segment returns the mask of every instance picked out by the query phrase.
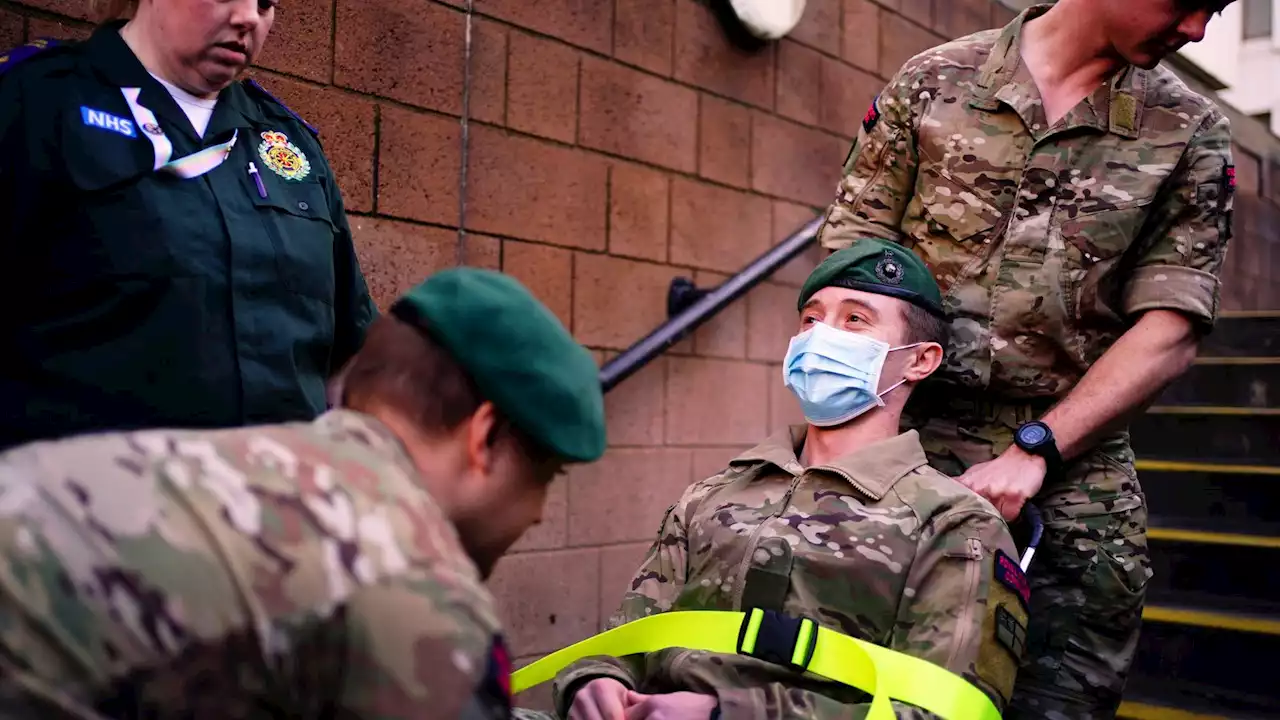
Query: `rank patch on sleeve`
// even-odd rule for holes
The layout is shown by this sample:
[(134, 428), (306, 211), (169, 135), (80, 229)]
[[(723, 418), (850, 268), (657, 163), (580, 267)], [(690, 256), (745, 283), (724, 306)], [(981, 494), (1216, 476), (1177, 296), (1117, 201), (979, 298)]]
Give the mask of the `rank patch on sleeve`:
[(1026, 650), (1027, 632), (1026, 627), (1010, 612), (1002, 605), (998, 605), (995, 612), (996, 624), (995, 632), (997, 642), (1008, 650), (1016, 660), (1021, 661)]
[(995, 562), (994, 573), (996, 580), (1012, 591), (1022, 603), (1024, 608), (1029, 610), (1030, 592), (1029, 584), (1018, 563), (1001, 550), (997, 549), (995, 555)]
[(877, 107), (878, 99), (878, 94), (872, 101), (862, 120), (862, 126), (865, 132), (870, 132), (877, 123), (880, 117), (879, 111)]

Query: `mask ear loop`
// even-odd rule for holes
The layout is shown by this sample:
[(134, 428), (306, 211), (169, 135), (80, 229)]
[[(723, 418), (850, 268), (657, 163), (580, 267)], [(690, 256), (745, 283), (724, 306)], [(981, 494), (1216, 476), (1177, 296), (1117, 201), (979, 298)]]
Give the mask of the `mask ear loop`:
[(883, 400), (883, 396), (898, 388), (906, 382), (905, 378), (887, 388), (876, 396), (881, 399), (881, 406), (884, 406)]
[(891, 352), (899, 350), (908, 349), (926, 344), (928, 343), (921, 341), (923, 342), (918, 342), (895, 347), (891, 347), (887, 352)]
[[(903, 385), (906, 381), (905, 377), (876, 395), (880, 402), (880, 407), (884, 406), (883, 396)], [(926, 344), (925, 342), (917, 342), (901, 346), (891, 347), (885, 354), (885, 360), (887, 361), (888, 353), (899, 350), (908, 349)], [(883, 370), (884, 361), (881, 362), (881, 370)], [(879, 380), (877, 376), (877, 385)]]

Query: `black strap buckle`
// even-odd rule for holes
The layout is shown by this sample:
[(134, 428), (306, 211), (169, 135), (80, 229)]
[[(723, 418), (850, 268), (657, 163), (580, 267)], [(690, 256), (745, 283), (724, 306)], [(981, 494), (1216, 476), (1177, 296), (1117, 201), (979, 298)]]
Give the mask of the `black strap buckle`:
[(796, 618), (774, 611), (755, 608), (748, 611), (741, 624), (737, 644), (738, 653), (802, 671), (807, 670), (815, 652), (819, 627), (815, 622), (807, 618)]

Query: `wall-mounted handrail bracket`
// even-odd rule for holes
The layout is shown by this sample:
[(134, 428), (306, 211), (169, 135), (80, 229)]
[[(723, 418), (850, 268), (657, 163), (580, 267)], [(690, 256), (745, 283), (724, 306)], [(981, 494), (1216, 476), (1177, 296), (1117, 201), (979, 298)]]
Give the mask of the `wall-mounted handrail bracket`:
[(685, 277), (677, 277), (672, 280), (668, 290), (667, 305), (667, 319), (673, 318), (709, 294), (711, 290), (697, 288), (693, 281)]

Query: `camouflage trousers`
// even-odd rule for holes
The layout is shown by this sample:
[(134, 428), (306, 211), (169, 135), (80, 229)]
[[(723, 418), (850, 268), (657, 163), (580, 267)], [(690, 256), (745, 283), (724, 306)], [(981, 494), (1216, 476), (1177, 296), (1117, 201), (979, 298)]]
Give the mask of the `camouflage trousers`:
[[(1045, 531), (1027, 573), (1031, 589), (1027, 650), (1005, 719), (1092, 720), (1115, 717), (1137, 645), (1147, 584), (1151, 574), (1147, 543), (1147, 507), (1137, 477), (1127, 434), (1117, 434), (1068, 465), (1064, 478), (1044, 487), (1033, 501), (1042, 511)], [(917, 429), (932, 466), (955, 477), (975, 464), (991, 460), (1013, 444), (1013, 430), (1039, 413), (1029, 406), (955, 402), (950, 408), (911, 409), (903, 424), (904, 429)], [(1015, 537), (1021, 529), (1014, 522)]]

